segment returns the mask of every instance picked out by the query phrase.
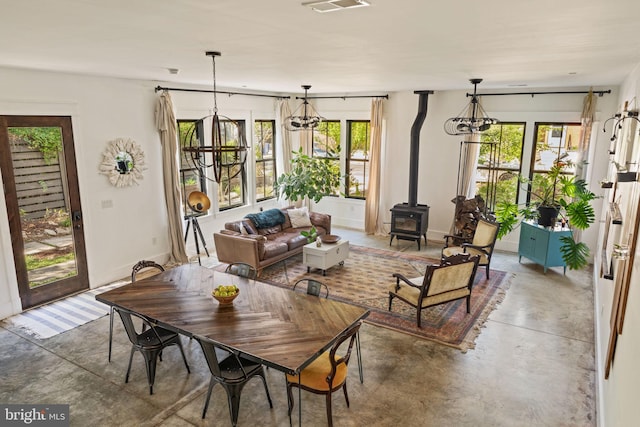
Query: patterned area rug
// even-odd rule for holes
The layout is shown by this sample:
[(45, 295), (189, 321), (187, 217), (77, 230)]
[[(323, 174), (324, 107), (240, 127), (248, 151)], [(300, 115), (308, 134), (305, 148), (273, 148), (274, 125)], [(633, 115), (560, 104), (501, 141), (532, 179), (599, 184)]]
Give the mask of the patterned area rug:
[(394, 300), (391, 313), (388, 309), (388, 288), (396, 282), (391, 273), (400, 273), (409, 278), (417, 277), (423, 275), (427, 265), (438, 261), (423, 256), (351, 245), (348, 259), (343, 266), (336, 266), (328, 270), (325, 277), (320, 270), (313, 269), (307, 274), (307, 269), (302, 263), (302, 254), (295, 256), (286, 260), (286, 275), (283, 264), (279, 263), (264, 269), (259, 280), (283, 287), (292, 287), (295, 282), (305, 276), (324, 282), (330, 289), (329, 298), (368, 308), (371, 312), (366, 321), (371, 324), (389, 328), (456, 348), (465, 351), (474, 347), (475, 340), (492, 310), (502, 301), (509, 286), (510, 275), (502, 271), (490, 270), (490, 280), (486, 280), (484, 267), (478, 268), (471, 298), (471, 314), (466, 314), (466, 303), (464, 299), (422, 310), (422, 328), (417, 327), (415, 309), (399, 300)]

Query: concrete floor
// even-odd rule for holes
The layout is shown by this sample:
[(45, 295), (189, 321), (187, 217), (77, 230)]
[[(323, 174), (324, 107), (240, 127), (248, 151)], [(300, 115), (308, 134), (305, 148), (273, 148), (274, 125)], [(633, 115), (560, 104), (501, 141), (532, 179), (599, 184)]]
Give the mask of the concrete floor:
[[(505, 300), (490, 316), (473, 349), (463, 353), (458, 350), (367, 324), (361, 328), (364, 384), (359, 383), (356, 362), (350, 365), (348, 387), (351, 407), (347, 408), (342, 393), (335, 394), (333, 400), (334, 424), (341, 426), (596, 426), (596, 413), (592, 283), (591, 270), (562, 272), (562, 268), (552, 268), (544, 275), (542, 267), (524, 259), (519, 264), (517, 254), (497, 252), (494, 256), (492, 268), (515, 273)], [(192, 371), (187, 374), (177, 347), (165, 351), (157, 372), (153, 396), (149, 396), (142, 356), (135, 354), (129, 384), (124, 383), (130, 347), (120, 321), (115, 321), (113, 362), (106, 362), (109, 320), (108, 316), (43, 341), (23, 336), (18, 331), (0, 327), (0, 403), (70, 403), (71, 426), (231, 426), (225, 392), (219, 386), (214, 389), (206, 420), (200, 418), (210, 374), (196, 342), (182, 339)], [(243, 389), (238, 425), (267, 426), (289, 426), (284, 374), (270, 368), (266, 373), (275, 408), (270, 409), (260, 379), (253, 380)], [(335, 233), (355, 244), (417, 253), (417, 244), (407, 241), (394, 242), (390, 248), (388, 238), (367, 236), (354, 230), (336, 229)], [(303, 392), (302, 425), (307, 426), (327, 426), (324, 397)], [(442, 243), (431, 242), (419, 253), (437, 257)], [(203, 264), (214, 264), (216, 259), (203, 257)], [(293, 422), (298, 423), (296, 405)]]

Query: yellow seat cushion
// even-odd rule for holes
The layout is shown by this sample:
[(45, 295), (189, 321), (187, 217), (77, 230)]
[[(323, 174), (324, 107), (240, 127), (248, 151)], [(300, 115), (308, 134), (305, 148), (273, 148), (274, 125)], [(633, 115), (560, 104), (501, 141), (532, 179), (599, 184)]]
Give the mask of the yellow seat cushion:
[[(329, 385), (327, 381), (327, 377), (331, 371), (331, 364), (329, 358), (330, 352), (326, 351), (301, 372), (301, 384), (305, 387), (323, 391), (329, 391)], [(334, 387), (341, 384), (345, 381), (348, 372), (347, 367), (343, 362), (336, 367), (336, 373), (332, 383)], [(299, 383), (299, 376), (286, 374), (287, 381), (291, 383)], [(336, 358), (340, 358), (341, 356), (336, 355)]]

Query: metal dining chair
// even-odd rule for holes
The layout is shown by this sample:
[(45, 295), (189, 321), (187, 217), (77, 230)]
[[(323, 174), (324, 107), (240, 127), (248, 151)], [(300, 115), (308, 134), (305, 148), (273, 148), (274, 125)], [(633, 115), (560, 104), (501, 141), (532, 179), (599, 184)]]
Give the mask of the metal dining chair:
[[(132, 345), (127, 371), (124, 383), (128, 383), (134, 352), (139, 351), (143, 356), (145, 361), (150, 393), (152, 396), (155, 377), (157, 359), (160, 355), (163, 349), (174, 344), (178, 346), (182, 355), (186, 369), (190, 374), (190, 369), (183, 349), (179, 334), (175, 332), (153, 325), (147, 318), (129, 310), (122, 308), (115, 308), (122, 320), (125, 330)], [(147, 327), (144, 331), (138, 332), (133, 322), (133, 318), (139, 319)]]
[[(295, 291), (298, 285), (305, 283), (306, 285), (306, 292), (308, 295), (317, 296), (319, 297), (323, 289), (325, 292), (325, 298), (328, 298), (329, 294), (329, 290), (327, 285), (321, 282), (314, 279), (304, 278), (299, 280), (294, 284), (293, 289)], [(363, 371), (361, 353), (360, 347), (359, 330), (356, 334), (356, 352), (358, 363), (360, 382), (363, 383)]]
[(232, 425), (236, 426), (239, 413), (239, 407), (241, 394), (242, 390), (248, 381), (257, 376), (261, 378), (265, 389), (270, 408), (274, 408), (273, 407), (263, 367), (260, 363), (245, 358), (229, 347), (216, 343), (216, 344), (204, 337), (197, 336), (193, 337), (200, 343), (208, 366), (211, 373), (211, 378), (201, 418), (205, 419), (213, 388), (216, 384), (220, 384), (226, 391), (227, 395)]
[(255, 279), (257, 275), (256, 269), (252, 266), (245, 263), (237, 262), (229, 264), (225, 270), (225, 273), (233, 274), (234, 275), (251, 279)]
[[(132, 267), (131, 282), (134, 283), (140, 274), (144, 273), (146, 278), (151, 272), (154, 275), (159, 273), (165, 271), (163, 266), (152, 261), (145, 260), (141, 260)], [(108, 354), (108, 361), (111, 362), (113, 335), (113, 329), (114, 307), (111, 305), (109, 314), (110, 316), (109, 343)]]
[[(333, 427), (332, 416), (332, 393), (342, 388), (348, 408), (349, 401), (346, 384), (348, 373), (348, 365), (353, 345), (360, 327), (360, 322), (357, 322), (339, 335), (331, 348), (319, 356), (297, 375), (285, 374), (286, 379), (289, 417), (291, 422), (291, 413), (293, 409), (293, 397), (292, 388), (296, 387), (317, 394), (322, 394), (326, 396), (326, 409), (329, 427)], [(348, 342), (345, 352), (339, 355), (338, 350), (343, 351), (342, 344)]]

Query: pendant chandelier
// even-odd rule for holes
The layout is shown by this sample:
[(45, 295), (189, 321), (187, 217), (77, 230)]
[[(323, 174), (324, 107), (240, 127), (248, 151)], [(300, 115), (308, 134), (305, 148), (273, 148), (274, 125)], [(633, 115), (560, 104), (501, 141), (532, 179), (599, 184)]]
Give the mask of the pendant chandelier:
[(309, 104), (307, 97), (307, 91), (312, 87), (309, 85), (301, 85), (305, 92), (303, 99), (303, 103), (297, 108), (291, 116), (285, 118), (284, 123), (286, 130), (293, 131), (308, 130), (316, 127), (325, 119), (317, 113), (311, 104)]
[[(243, 127), (237, 122), (225, 116), (218, 116), (215, 59), (221, 52), (209, 51), (205, 55), (212, 57), (214, 109), (213, 114), (197, 120), (186, 136), (188, 145), (183, 147), (182, 151), (190, 157), (190, 161), (199, 172), (207, 168), (212, 168), (215, 182), (220, 183), (222, 179), (229, 180), (241, 173), (244, 169), (247, 153), (247, 142)], [(205, 128), (210, 126), (211, 131), (210, 138), (205, 138)]]
[[(465, 135), (474, 134), (488, 130), (492, 124), (496, 124), (500, 123), (497, 119), (488, 117), (488, 115), (482, 107), (476, 93), (477, 84), (481, 83), (483, 79), (469, 79), (474, 86), (474, 91), (470, 103), (461, 111), (457, 117), (447, 119), (444, 124), (444, 129), (447, 134), (452, 135)], [(471, 117), (467, 116), (471, 110)]]

